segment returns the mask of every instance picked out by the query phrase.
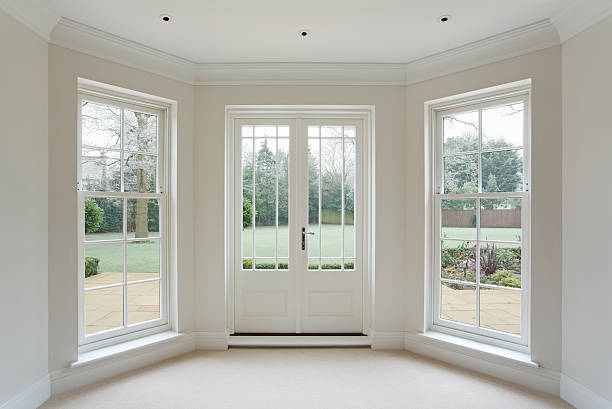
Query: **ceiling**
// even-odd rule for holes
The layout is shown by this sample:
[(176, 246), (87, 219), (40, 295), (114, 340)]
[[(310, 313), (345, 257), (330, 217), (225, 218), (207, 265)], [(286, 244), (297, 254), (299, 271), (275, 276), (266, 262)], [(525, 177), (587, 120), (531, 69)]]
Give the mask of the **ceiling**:
[[(340, 62), (363, 63), (405, 63), (558, 15), (568, 5), (569, 0), (305, 0), (129, 0), (48, 0), (48, 4), (58, 15), (194, 62), (202, 63), (225, 62)], [(161, 13), (169, 13), (175, 19), (170, 23), (161, 22)], [(452, 14), (452, 19), (446, 23), (439, 23), (438, 16)], [(304, 40), (298, 33), (306, 28), (311, 34)]]

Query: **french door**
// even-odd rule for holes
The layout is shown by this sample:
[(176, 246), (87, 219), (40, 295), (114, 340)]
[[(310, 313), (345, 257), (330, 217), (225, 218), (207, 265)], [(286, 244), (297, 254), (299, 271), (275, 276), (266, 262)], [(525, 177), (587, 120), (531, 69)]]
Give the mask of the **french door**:
[(234, 333), (364, 333), (363, 314), (363, 251), (362, 158), (363, 120), (357, 119), (331, 118), (327, 119), (287, 117), (283, 118), (248, 118), (234, 119), (234, 227), (233, 231), (234, 255)]

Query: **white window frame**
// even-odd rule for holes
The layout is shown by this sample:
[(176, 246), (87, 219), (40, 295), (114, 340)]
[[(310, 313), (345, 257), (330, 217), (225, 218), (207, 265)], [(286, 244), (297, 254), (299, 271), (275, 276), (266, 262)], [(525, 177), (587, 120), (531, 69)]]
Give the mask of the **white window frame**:
[[(428, 259), (429, 286), (427, 326), (429, 330), (437, 331), (527, 353), (530, 346), (530, 286), (531, 282), (530, 243), (531, 177), (530, 167), (531, 127), (531, 80), (526, 80), (428, 102), (425, 105), (426, 117), (426, 135), (429, 139), (430, 163), (430, 171), (428, 187), (429, 193), (427, 198), (430, 223)], [(441, 203), (442, 199), (477, 199), (476, 214), (480, 218), (480, 199), (508, 197), (522, 198), (521, 219), (521, 242), (522, 246), (521, 263), (521, 289), (516, 289), (479, 283), (479, 267), (475, 284), (477, 301), (476, 305), (477, 315), (476, 326), (456, 322), (440, 318), (441, 286), (440, 272)], [(503, 193), (443, 194), (442, 127), (442, 117), (454, 113), (467, 112), (505, 104), (512, 102), (523, 102), (525, 107), (524, 126), (524, 143), (522, 147), (513, 147), (523, 149), (523, 191)], [(478, 299), (480, 287), (495, 288), (512, 291), (521, 291), (521, 336), (485, 328), (479, 326), (480, 307)], [(482, 127), (480, 123), (479, 132), (479, 150), (473, 153), (489, 152), (480, 148), (480, 135)], [(479, 193), (481, 190), (482, 168), (479, 164)], [(480, 260), (479, 248), (476, 257), (478, 265)], [(480, 113), (479, 122), (483, 121)]]
[[(171, 329), (170, 317), (169, 246), (170, 219), (169, 200), (169, 170), (168, 161), (171, 105), (157, 100), (151, 100), (142, 94), (135, 92), (125, 93), (113, 86), (99, 87), (105, 85), (86, 80), (79, 79), (77, 99), (78, 114), (77, 131), (77, 152), (78, 246), (78, 329), (79, 353), (84, 352), (164, 331)], [(126, 224), (127, 200), (137, 198), (157, 199), (159, 204), (160, 254), (159, 276), (160, 288), (160, 318), (127, 326), (127, 284), (125, 280), (126, 256), (124, 249), (124, 282), (112, 286), (123, 287), (124, 323), (122, 327), (89, 335), (85, 335), (85, 281), (84, 260), (85, 256), (84, 201), (85, 197), (100, 197), (123, 198), (124, 237), (116, 242), (130, 243), (126, 235)], [(83, 100), (112, 105), (120, 108), (158, 115), (158, 124), (156, 193), (85, 191), (81, 189), (81, 164), (82, 146), (81, 109)], [(121, 128), (122, 139), (121, 164), (122, 181), (121, 185), (123, 189), (123, 144), (124, 136), (122, 119)], [(153, 281), (158, 279), (149, 279), (142, 282)]]

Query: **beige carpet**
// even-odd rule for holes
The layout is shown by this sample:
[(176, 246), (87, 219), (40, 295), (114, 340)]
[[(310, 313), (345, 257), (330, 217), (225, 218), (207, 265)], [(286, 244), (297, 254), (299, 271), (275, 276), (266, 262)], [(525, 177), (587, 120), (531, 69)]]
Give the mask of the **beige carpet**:
[(570, 408), (567, 404), (557, 398), (405, 352), (391, 352), (373, 351), (367, 348), (343, 349), (280, 349), (231, 349), (225, 352), (198, 351), (52, 398), (42, 408), (141, 408), (145, 409), (168, 408), (231, 408), (268, 409), (295, 408), (306, 409), (329, 408), (354, 408), (373, 409), (396, 408), (484, 408), (491, 409), (514, 408)]

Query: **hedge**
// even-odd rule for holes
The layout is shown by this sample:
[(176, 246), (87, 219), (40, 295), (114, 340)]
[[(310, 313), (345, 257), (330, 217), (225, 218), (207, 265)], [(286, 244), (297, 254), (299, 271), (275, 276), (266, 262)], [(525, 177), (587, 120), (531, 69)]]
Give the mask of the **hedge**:
[[(260, 262), (256, 264), (255, 269), (275, 270), (275, 263), (270, 263)], [(328, 263), (322, 265), (321, 268), (323, 270), (340, 270), (342, 267), (342, 265), (338, 263)], [(253, 269), (253, 264), (252, 260), (243, 260), (243, 270), (249, 270)], [(354, 270), (354, 261), (344, 262), (344, 270)], [(288, 262), (278, 262), (278, 270), (288, 270)], [(309, 264), (308, 269), (311, 270), (318, 270), (318, 264)]]
[(85, 257), (85, 277), (89, 277), (98, 274), (99, 262), (99, 258), (91, 257)]

